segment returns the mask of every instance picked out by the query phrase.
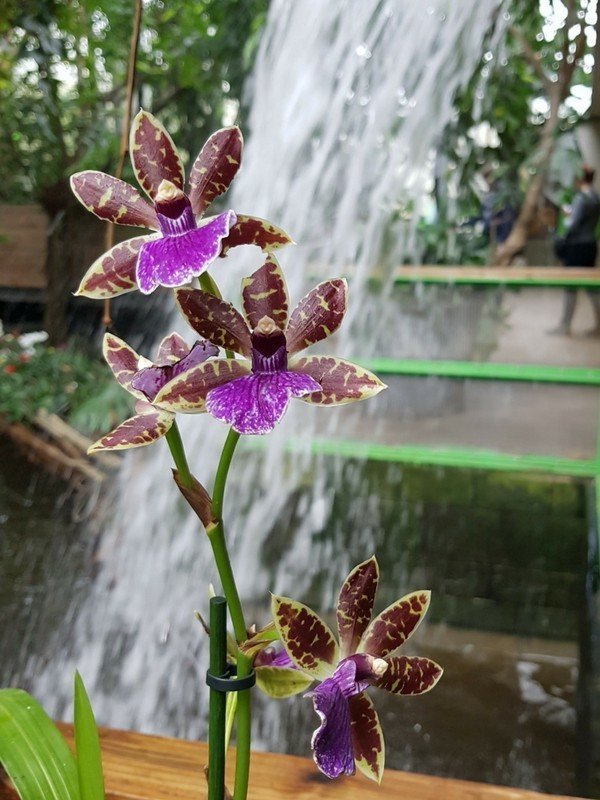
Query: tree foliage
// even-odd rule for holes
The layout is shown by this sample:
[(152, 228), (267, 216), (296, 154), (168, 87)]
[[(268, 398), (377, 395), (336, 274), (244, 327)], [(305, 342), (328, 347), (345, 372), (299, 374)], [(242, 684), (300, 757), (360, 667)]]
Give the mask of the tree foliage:
[[(486, 170), (500, 182), (499, 202), (505, 202), (508, 196), (517, 208), (538, 169), (543, 130), (548, 131), (548, 121), (555, 115), (555, 125), (550, 134), (552, 145), (564, 134), (570, 132), (582, 117), (582, 97), (591, 88), (593, 63), (591, 46), (596, 15), (596, 0), (570, 0), (565, 4), (557, 0), (510, 0), (506, 32), (503, 43), (498, 44), (495, 26), (491, 27), (485, 43), (481, 60), (465, 90), (455, 100), (455, 117), (445, 131), (439, 154), (435, 196), (438, 217), (434, 225), (423, 225), (433, 258), (443, 263), (449, 255), (436, 235), (452, 226), (458, 229), (458, 241), (464, 241), (464, 251), (452, 253), (451, 260), (473, 260), (473, 232), (468, 223), (479, 216), (485, 187), (483, 176)], [(479, 256), (474, 260), (483, 260), (486, 242), (480, 237)], [(452, 237), (451, 242), (455, 248), (457, 239)]]
[[(5, 0), (0, 15), (0, 118), (3, 124), (0, 139), (0, 200), (40, 199), (48, 206), (62, 203), (57, 188), (71, 172), (84, 168), (110, 169), (116, 159), (134, 5), (132, 0)], [(268, 0), (170, 0), (145, 0), (138, 58), (135, 103), (160, 114), (184, 151), (195, 151), (211, 129), (239, 117), (243, 85), (266, 12)]]

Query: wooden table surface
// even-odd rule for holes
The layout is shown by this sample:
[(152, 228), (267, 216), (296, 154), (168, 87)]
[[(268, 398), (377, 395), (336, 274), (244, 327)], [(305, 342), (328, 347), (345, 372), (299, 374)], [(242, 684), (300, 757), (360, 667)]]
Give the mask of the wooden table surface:
[[(392, 797), (401, 800), (544, 800), (550, 796), (527, 791), (465, 781), (446, 779), (390, 770), (386, 771), (381, 787), (360, 776), (330, 781), (319, 773), (310, 759), (256, 752), (252, 760), (250, 800), (282, 800), (287, 797), (296, 800), (385, 800)], [(207, 749), (205, 744), (120, 731), (101, 730), (101, 741), (106, 780), (107, 800), (202, 800), (207, 797), (203, 770), (207, 757)], [(15, 800), (16, 794), (5, 786), (0, 778), (0, 800)], [(61, 726), (67, 738), (71, 742), (71, 726)]]

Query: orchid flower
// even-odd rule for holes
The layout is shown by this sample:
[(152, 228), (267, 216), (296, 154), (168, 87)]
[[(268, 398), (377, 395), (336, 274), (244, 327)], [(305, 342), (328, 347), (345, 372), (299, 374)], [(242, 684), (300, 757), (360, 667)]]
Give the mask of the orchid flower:
[[(177, 301), (182, 312), (194, 330), (214, 344), (244, 356), (244, 360), (224, 359), (199, 366), (187, 373), (186, 381), (193, 383), (193, 390), (182, 380), (172, 383), (160, 392), (157, 398), (164, 409), (181, 403), (181, 393), (192, 393), (206, 399), (206, 410), (215, 418), (230, 425), (240, 434), (265, 434), (271, 431), (284, 414), (290, 398), (295, 397), (316, 405), (337, 405), (374, 396), (386, 386), (371, 372), (349, 362), (329, 356), (295, 357), (301, 350), (330, 336), (341, 324), (346, 308), (346, 282), (336, 279), (324, 281), (308, 293), (288, 317), (288, 295), (284, 278), (276, 259), (269, 254), (264, 265), (242, 283), (242, 300), (245, 319), (233, 306), (204, 291), (193, 289), (181, 289), (176, 292)], [(215, 365), (223, 372), (215, 379)]]
[(402, 597), (373, 619), (372, 615), (379, 574), (377, 560), (373, 557), (353, 568), (340, 590), (337, 608), (338, 643), (329, 627), (307, 606), (285, 597), (272, 596), (272, 612), (276, 630), (293, 666), (307, 679), (318, 680), (319, 684), (309, 693), (321, 722), (311, 742), (316, 764), (323, 773), (331, 778), (354, 773), (356, 767), (368, 777), (380, 783), (384, 768), (384, 740), (378, 716), (365, 691), (370, 685), (398, 695), (421, 695), (434, 687), (442, 675), (442, 667), (427, 658), (394, 655), (396, 650), (412, 635), (426, 613), (430, 598), (429, 591), (418, 591)]
[(197, 342), (190, 348), (177, 333), (173, 333), (163, 339), (158, 347), (156, 362), (152, 362), (140, 356), (122, 340), (111, 334), (105, 334), (103, 348), (104, 356), (117, 381), (136, 398), (136, 415), (125, 421), (111, 432), (100, 439), (89, 448), (90, 453), (102, 450), (118, 450), (142, 446), (150, 444), (165, 435), (173, 425), (176, 410), (198, 413), (204, 411), (204, 402), (188, 396), (179, 409), (172, 403), (167, 411), (155, 402), (157, 394), (187, 371), (217, 354), (219, 349), (204, 341)]
[(185, 176), (180, 157), (169, 134), (154, 116), (142, 110), (133, 121), (129, 148), (134, 171), (140, 185), (153, 202), (149, 204), (130, 184), (99, 171), (82, 171), (71, 176), (71, 189), (83, 205), (99, 218), (117, 224), (148, 228), (157, 233), (132, 238), (116, 245), (94, 262), (85, 275), (76, 294), (99, 299), (113, 297), (139, 288), (142, 293), (149, 294), (159, 286), (176, 287), (186, 284), (206, 270), (210, 263), (232, 246), (253, 243), (268, 251), (292, 241), (284, 231), (259, 218), (237, 215), (230, 210), (211, 218), (201, 219), (211, 202), (226, 191), (240, 166), (243, 141), (239, 127), (228, 127), (215, 132), (207, 141), (193, 164), (189, 178), (189, 193), (184, 193)]

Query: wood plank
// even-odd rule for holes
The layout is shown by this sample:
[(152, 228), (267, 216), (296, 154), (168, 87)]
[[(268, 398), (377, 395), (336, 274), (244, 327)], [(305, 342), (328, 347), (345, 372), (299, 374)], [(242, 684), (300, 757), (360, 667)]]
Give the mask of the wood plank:
[[(284, 797), (292, 797), (296, 800), (381, 800), (386, 797), (405, 800), (547, 800), (550, 796), (524, 790), (388, 770), (380, 787), (360, 776), (330, 781), (320, 774), (310, 759), (257, 752), (253, 754), (249, 800), (280, 800)], [(102, 729), (100, 735), (106, 778), (107, 800), (205, 800), (206, 790), (203, 768), (207, 760), (207, 748), (205, 744), (122, 731)], [(0, 800), (15, 800), (16, 795), (0, 781)], [(72, 747), (71, 726), (60, 725), (67, 738)], [(232, 773), (228, 768), (228, 784), (232, 784)], [(558, 800), (568, 800), (563, 796), (553, 796)], [(234, 760), (230, 757), (229, 768)]]

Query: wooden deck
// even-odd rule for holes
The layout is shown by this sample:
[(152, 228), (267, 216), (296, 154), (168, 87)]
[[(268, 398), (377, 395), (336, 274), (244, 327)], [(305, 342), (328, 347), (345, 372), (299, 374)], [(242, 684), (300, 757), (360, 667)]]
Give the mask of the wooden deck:
[(434, 283), (482, 285), (533, 286), (554, 286), (575, 285), (592, 288), (600, 288), (600, 268), (526, 267), (504, 267), (482, 266), (478, 267), (458, 266), (422, 266), (399, 266), (394, 274), (395, 282), (400, 283)]
[[(523, 800), (548, 800), (549, 796), (523, 790), (387, 770), (380, 788), (361, 776), (333, 781), (324, 778), (309, 759), (255, 752), (252, 763), (250, 800), (280, 800), (285, 797), (301, 800), (382, 800), (390, 798), (401, 800)], [(205, 744), (112, 730), (101, 730), (101, 740), (106, 779), (107, 800), (202, 800), (207, 797), (203, 769), (207, 759), (207, 749)], [(0, 780), (0, 800), (16, 800), (16, 794)], [(62, 726), (67, 737), (71, 744), (71, 726)]]

